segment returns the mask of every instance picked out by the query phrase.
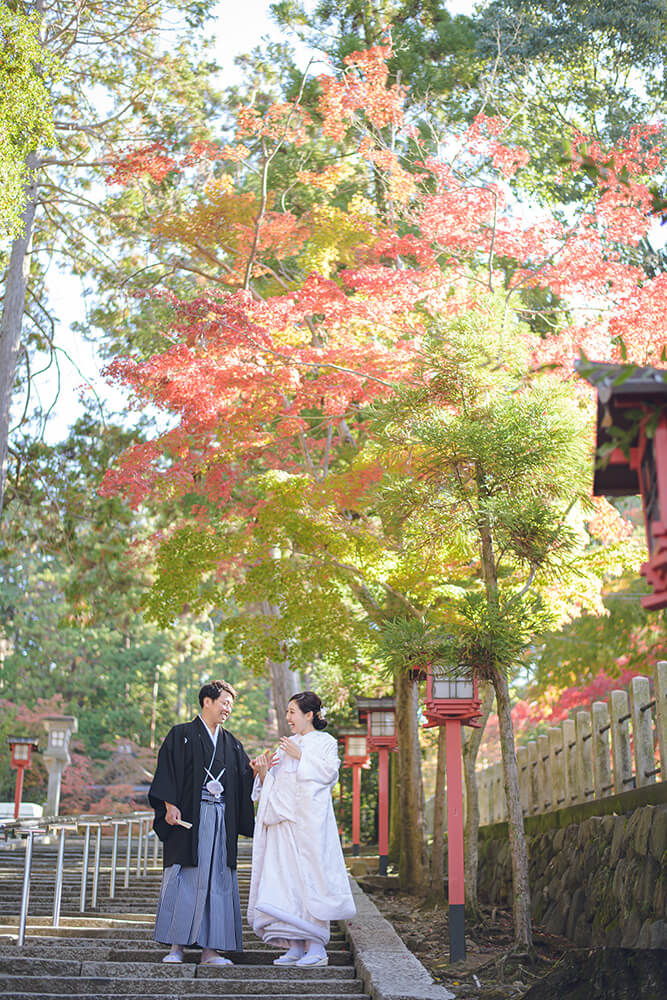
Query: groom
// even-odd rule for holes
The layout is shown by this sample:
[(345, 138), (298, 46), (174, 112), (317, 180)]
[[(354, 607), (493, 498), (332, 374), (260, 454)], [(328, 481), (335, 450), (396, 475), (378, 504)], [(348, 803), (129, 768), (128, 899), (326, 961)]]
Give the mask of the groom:
[(254, 778), (241, 743), (223, 725), (231, 714), (236, 696), (234, 688), (224, 681), (213, 681), (204, 685), (199, 692), (200, 714), (190, 722), (174, 726), (167, 735), (159, 751), (156, 771), (149, 792), (149, 800), (155, 812), (154, 829), (163, 844), (164, 871), (154, 935), (156, 941), (172, 945), (163, 962), (182, 963), (184, 946), (195, 945), (202, 947), (201, 964), (226, 965), (231, 963), (216, 951), (242, 951), (242, 925), (236, 865), (238, 835), (253, 836), (254, 812), (250, 796)]

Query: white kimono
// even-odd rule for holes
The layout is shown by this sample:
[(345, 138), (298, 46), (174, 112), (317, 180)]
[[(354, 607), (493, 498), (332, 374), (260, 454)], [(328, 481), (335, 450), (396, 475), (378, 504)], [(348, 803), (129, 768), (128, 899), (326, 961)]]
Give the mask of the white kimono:
[(259, 799), (253, 842), (252, 869), (247, 916), (254, 932), (263, 939), (282, 946), (292, 940), (313, 940), (326, 945), (329, 939), (329, 920), (349, 919), (357, 912), (351, 894), (334, 814), (331, 792), (337, 780), (340, 763), (336, 740), (321, 730), (315, 730), (304, 735), (289, 738), (300, 747), (303, 756), (298, 760), (279, 750), (277, 764), (270, 769), (262, 786), (256, 777), (253, 798)]

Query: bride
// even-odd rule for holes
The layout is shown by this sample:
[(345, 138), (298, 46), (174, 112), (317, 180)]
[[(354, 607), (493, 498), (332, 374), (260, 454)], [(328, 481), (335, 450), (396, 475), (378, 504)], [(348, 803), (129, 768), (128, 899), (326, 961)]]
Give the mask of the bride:
[(248, 908), (248, 920), (255, 933), (264, 940), (289, 949), (273, 962), (278, 965), (323, 966), (328, 963), (325, 947), (330, 937), (329, 920), (351, 918), (355, 912), (334, 815), (331, 791), (338, 778), (339, 762), (336, 740), (323, 731), (327, 724), (322, 717), (322, 702), (315, 693), (307, 691), (294, 695), (289, 701), (286, 717), (293, 736), (281, 738), (278, 751), (269, 759), (266, 753), (250, 762), (256, 778), (252, 797), (259, 801), (253, 844), (252, 869)]

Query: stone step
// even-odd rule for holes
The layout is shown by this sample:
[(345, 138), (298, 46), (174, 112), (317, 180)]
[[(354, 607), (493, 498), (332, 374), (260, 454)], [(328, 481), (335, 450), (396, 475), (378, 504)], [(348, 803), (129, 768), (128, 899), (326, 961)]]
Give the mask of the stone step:
[[(59, 943), (50, 946), (32, 945), (27, 937), (24, 947), (0, 945), (0, 960), (4, 972), (12, 972), (6, 963), (18, 959), (25, 958), (36, 963), (49, 960), (82, 962), (87, 961), (121, 963), (143, 963), (159, 965), (166, 950), (166, 946), (156, 944), (154, 948), (117, 948), (114, 943), (92, 947), (88, 945), (73, 947), (63, 946)], [(263, 947), (247, 948), (241, 953), (228, 952), (228, 956), (237, 964), (254, 966), (269, 965), (282, 951), (266, 945)], [(327, 947), (330, 966), (351, 968), (352, 962), (350, 952), (345, 948)], [(199, 949), (186, 950), (184, 964), (196, 964), (199, 960)]]
[(263, 995), (274, 996), (282, 992), (294, 995), (294, 990), (285, 990), (281, 985), (299, 986), (298, 993), (301, 998), (305, 994), (312, 996), (333, 995), (342, 1000), (349, 995), (364, 993), (359, 979), (341, 980), (327, 980), (306, 975), (296, 980), (279, 980), (270, 977), (269, 970), (265, 979), (240, 978), (237, 969), (234, 977), (224, 975), (226, 968), (219, 968), (197, 969), (197, 975), (188, 976), (183, 974), (139, 978), (101, 977), (80, 976), (76, 978), (49, 976), (0, 975), (0, 996), (13, 997), (22, 992), (34, 995), (79, 996), (83, 994), (94, 996), (109, 994), (124, 997), (128, 994), (137, 994), (147, 997), (172, 993), (199, 998), (203, 991), (212, 996), (241, 997)]
[(122, 961), (122, 977), (118, 977), (119, 965), (116, 961), (91, 961), (83, 957), (78, 960), (22, 956), (0, 956), (0, 975), (44, 976), (51, 975), (59, 977), (76, 976), (102, 978), (126, 978), (179, 977), (192, 978), (196, 973), (200, 978), (204, 972), (234, 978), (265, 979), (270, 967), (272, 977), (279, 979), (322, 979), (351, 980), (356, 978), (353, 966), (337, 966), (318, 967), (311, 970), (300, 969), (293, 966), (254, 965), (247, 963), (245, 952), (233, 966), (210, 969), (200, 968), (197, 961), (176, 965), (164, 964), (159, 960), (152, 962)]
[[(19, 991), (14, 991), (7, 995), (7, 1000), (69, 1000), (72, 996), (71, 991), (66, 993)], [(184, 994), (176, 991), (171, 993), (139, 993), (123, 994), (123, 1000), (192, 1000), (193, 994)], [(253, 993), (253, 1000), (294, 1000), (294, 992)], [(342, 1000), (338, 992), (312, 994), (299, 992), (299, 1000)], [(117, 1000), (117, 993), (102, 993), (96, 992), (92, 994), (79, 993), (76, 1000)], [(196, 993), (196, 1000), (218, 1000), (222, 996), (234, 997), (238, 994), (210, 993)], [(345, 994), (344, 1000), (370, 1000), (368, 994), (362, 993)]]

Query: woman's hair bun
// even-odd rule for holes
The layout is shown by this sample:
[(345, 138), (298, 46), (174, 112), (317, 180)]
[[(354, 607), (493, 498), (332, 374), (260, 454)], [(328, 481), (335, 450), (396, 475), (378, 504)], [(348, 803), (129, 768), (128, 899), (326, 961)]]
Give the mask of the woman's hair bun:
[(318, 730), (326, 729), (327, 723), (326, 719), (322, 717), (322, 702), (318, 695), (311, 691), (307, 691), (293, 694), (289, 701), (295, 701), (303, 714), (313, 712), (313, 727)]

